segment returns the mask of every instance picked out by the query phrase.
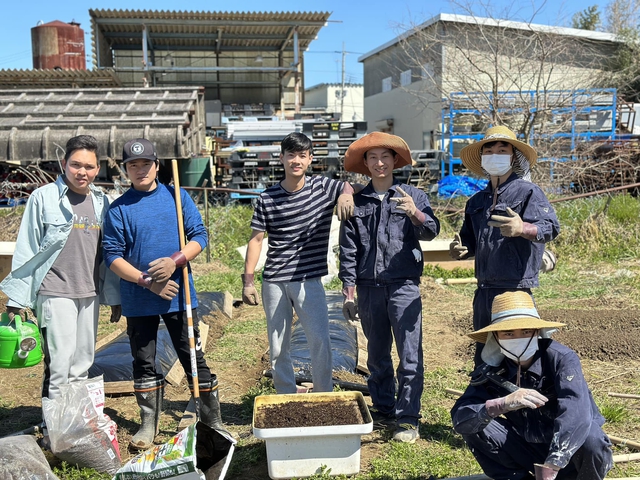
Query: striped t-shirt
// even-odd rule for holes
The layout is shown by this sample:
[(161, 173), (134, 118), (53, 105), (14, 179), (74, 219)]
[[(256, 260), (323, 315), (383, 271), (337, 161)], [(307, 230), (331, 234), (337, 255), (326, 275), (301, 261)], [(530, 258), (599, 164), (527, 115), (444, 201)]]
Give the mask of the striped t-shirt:
[(297, 281), (320, 277), (328, 273), (327, 258), (331, 221), (334, 207), (343, 187), (343, 182), (320, 176), (306, 176), (304, 188), (294, 192), (288, 192), (278, 184), (268, 188), (260, 196), (251, 221), (251, 229), (267, 232), (269, 245), (266, 262), (263, 273), (263, 279), (274, 282)]

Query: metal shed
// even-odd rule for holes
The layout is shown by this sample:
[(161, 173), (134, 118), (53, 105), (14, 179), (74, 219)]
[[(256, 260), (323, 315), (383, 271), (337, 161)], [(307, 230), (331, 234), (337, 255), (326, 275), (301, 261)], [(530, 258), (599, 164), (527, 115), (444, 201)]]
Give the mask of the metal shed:
[(201, 12), (91, 9), (89, 13), (91, 18), (93, 64), (98, 68), (114, 68), (125, 86), (158, 85), (205, 85), (207, 99), (219, 99), (224, 104), (270, 103), (297, 110), (303, 102), (303, 54), (330, 16), (330, 12)]

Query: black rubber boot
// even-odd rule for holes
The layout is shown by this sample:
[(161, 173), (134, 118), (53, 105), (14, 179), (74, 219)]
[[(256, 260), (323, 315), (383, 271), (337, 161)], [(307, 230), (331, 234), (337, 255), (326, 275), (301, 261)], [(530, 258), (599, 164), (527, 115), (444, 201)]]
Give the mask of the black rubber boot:
[(218, 382), (216, 377), (212, 375), (212, 379), (208, 382), (204, 383), (199, 383), (200, 403), (200, 420), (208, 426), (219, 431), (225, 432), (229, 434), (222, 422), (218, 394)]
[(153, 441), (159, 430), (159, 419), (162, 411), (162, 407), (164, 388), (164, 380), (161, 378), (157, 379), (145, 379), (134, 382), (134, 389), (137, 402), (140, 408), (141, 424), (139, 430), (132, 438), (130, 442), (130, 447), (139, 450), (145, 450), (149, 448), (153, 445)]

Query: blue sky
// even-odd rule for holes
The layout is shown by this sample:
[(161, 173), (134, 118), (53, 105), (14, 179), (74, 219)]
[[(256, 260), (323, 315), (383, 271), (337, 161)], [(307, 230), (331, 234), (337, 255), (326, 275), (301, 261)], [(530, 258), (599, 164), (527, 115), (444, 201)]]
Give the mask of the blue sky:
[[(91, 56), (90, 22), (88, 12), (89, 8), (104, 9), (223, 11), (332, 11), (329, 24), (321, 30), (317, 40), (311, 43), (309, 51), (305, 53), (305, 87), (309, 87), (321, 83), (340, 82), (341, 52), (343, 41), (347, 52), (345, 72), (347, 81), (362, 82), (362, 64), (356, 61), (359, 56), (394, 38), (413, 24), (418, 24), (440, 13), (464, 13), (460, 7), (450, 1), (430, 0), (372, 0), (368, 1), (354, 0), (292, 1), (237, 0), (233, 2), (195, 1), (178, 3), (165, 0), (146, 1), (132, 0), (93, 1), (89, 3), (78, 0), (49, 1), (33, 0), (25, 4), (11, 0), (4, 0), (2, 8), (2, 27), (0, 31), (0, 69), (32, 68), (30, 29), (41, 20), (46, 23), (55, 20), (80, 22), (85, 34), (85, 45), (87, 56)], [(531, 20), (533, 10), (537, 12), (533, 22), (546, 24), (568, 26), (574, 13), (599, 2), (591, 1), (567, 0), (560, 2), (533, 0), (526, 2), (507, 0), (489, 0), (494, 17), (507, 18), (514, 20)], [(482, 17), (487, 0), (478, 1), (459, 2), (470, 6), (476, 14)], [(601, 3), (601, 10), (606, 3)]]

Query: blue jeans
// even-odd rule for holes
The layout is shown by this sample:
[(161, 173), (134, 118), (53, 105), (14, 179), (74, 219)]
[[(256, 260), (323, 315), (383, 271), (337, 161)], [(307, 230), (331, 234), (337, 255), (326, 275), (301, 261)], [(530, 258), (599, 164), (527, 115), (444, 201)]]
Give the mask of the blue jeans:
[[(370, 373), (368, 384), (373, 406), (383, 414), (395, 414), (399, 423), (418, 424), (421, 396), (423, 391), (424, 375), (424, 366), (422, 342), (422, 304), (418, 285), (396, 285), (380, 286), (382, 287), (357, 286), (358, 308), (364, 333), (368, 342), (368, 359), (367, 363)], [(397, 399), (391, 349), (394, 336), (399, 360), (396, 372), (398, 386)]]
[(309, 347), (311, 363), (313, 386), (314, 392), (329, 392), (333, 390), (332, 373), (332, 356), (329, 331), (328, 310), (324, 288), (319, 277), (299, 282), (272, 282), (264, 281), (262, 287), (262, 299), (266, 316), (268, 334), (270, 346), (270, 359), (274, 384), (278, 394), (296, 393), (297, 389), (290, 351), (291, 334), (294, 309), (304, 330)]

